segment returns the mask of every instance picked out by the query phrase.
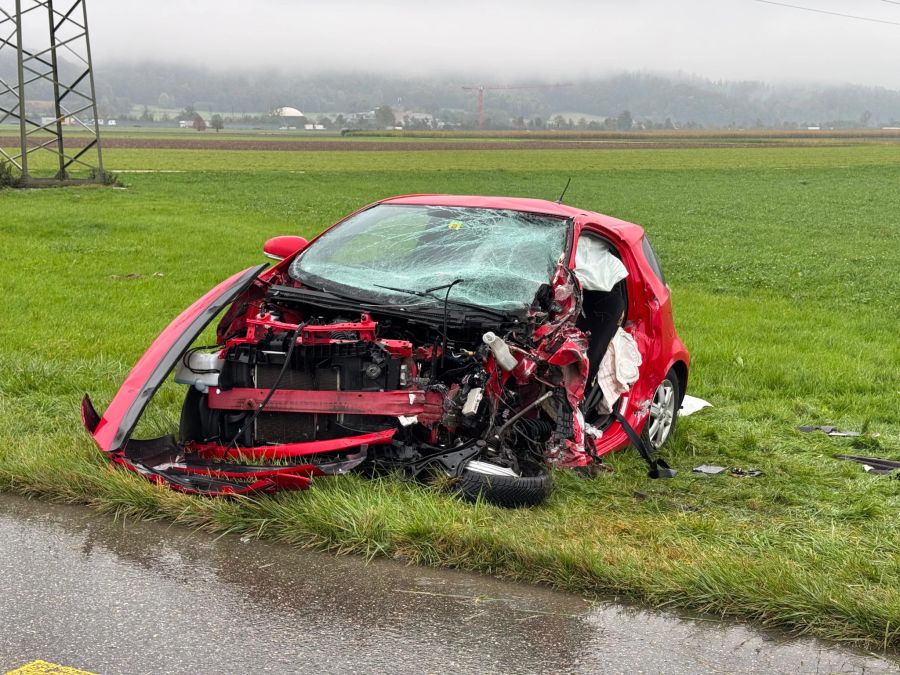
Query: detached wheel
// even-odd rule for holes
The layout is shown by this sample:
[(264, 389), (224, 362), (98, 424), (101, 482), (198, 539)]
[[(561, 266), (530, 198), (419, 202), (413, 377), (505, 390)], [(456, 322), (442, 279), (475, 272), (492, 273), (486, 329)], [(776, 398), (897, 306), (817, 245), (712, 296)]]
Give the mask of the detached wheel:
[(535, 506), (543, 502), (552, 492), (552, 479), (548, 471), (542, 468), (537, 476), (519, 476), (509, 469), (484, 462), (473, 460), (468, 463), (455, 487), (459, 495), (466, 501), (474, 502), (479, 496), (487, 502), (501, 507), (514, 508)]
[(655, 391), (651, 404), (649, 416), (642, 434), (645, 441), (655, 450), (661, 448), (670, 438), (674, 432), (677, 419), (678, 404), (681, 399), (680, 392), (680, 385), (677, 375), (671, 369)]

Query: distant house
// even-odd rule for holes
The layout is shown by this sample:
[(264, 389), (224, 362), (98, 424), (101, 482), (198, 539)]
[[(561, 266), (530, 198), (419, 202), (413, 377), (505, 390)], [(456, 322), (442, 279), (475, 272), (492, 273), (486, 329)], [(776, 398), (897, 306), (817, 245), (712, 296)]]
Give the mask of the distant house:
[(375, 111), (373, 110), (371, 111), (352, 113), (348, 115), (348, 120), (359, 123), (368, 121), (369, 122), (374, 122), (375, 118)]
[[(41, 116), (41, 126), (46, 127), (55, 124), (58, 118), (51, 116)], [(61, 124), (71, 126), (79, 124), (78, 119), (72, 116), (62, 118)], [(87, 122), (92, 124), (92, 119)]]

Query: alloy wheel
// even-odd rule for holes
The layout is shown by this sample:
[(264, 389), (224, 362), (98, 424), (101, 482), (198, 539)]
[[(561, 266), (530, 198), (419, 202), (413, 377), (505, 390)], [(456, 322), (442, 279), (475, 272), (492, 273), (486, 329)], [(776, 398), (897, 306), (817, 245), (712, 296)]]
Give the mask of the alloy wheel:
[(676, 412), (676, 385), (667, 377), (658, 387), (654, 395), (647, 424), (647, 438), (654, 449), (660, 448), (668, 438), (672, 431), (674, 424)]

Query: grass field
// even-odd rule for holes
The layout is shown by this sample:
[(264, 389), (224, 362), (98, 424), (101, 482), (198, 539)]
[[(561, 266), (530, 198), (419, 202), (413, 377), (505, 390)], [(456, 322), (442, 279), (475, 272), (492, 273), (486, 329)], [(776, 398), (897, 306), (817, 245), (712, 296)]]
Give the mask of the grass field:
[[(110, 148), (105, 159), (128, 188), (0, 191), (0, 266), (5, 312), (0, 331), (0, 489), (87, 504), (124, 516), (167, 519), (216, 531), (238, 531), (310, 547), (456, 567), (549, 584), (590, 596), (624, 595), (651, 603), (711, 612), (872, 647), (900, 647), (900, 482), (833, 459), (840, 451), (900, 458), (900, 145), (876, 144), (842, 147), (637, 150), (467, 150), (302, 152)], [(673, 291), (677, 324), (694, 357), (690, 391), (716, 406), (684, 420), (667, 456), (681, 472), (673, 481), (651, 482), (633, 451), (610, 458), (616, 472), (587, 481), (561, 472), (553, 498), (541, 509), (514, 511), (463, 504), (444, 494), (395, 480), (319, 479), (311, 491), (255, 500), (203, 500), (158, 489), (132, 475), (108, 468), (80, 426), (77, 403), (86, 390), (102, 408), (155, 334), (189, 302), (233, 271), (260, 261), (261, 242), (275, 234), (312, 234), (363, 203), (392, 194), (420, 192), (486, 193), (555, 198), (571, 175), (567, 202), (644, 224), (654, 240)], [(145, 434), (165, 433), (177, 420), (182, 389), (168, 384), (141, 425)], [(880, 433), (879, 438), (835, 439), (796, 432), (799, 424), (828, 424)], [(702, 477), (689, 470), (701, 462), (764, 470), (760, 478)]]

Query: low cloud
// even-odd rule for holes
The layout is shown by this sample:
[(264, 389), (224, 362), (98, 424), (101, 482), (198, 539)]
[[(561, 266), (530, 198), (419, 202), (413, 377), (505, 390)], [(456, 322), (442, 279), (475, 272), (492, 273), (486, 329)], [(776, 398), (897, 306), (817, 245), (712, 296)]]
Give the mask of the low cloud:
[[(160, 0), (150, 3), (92, 0), (89, 7), (95, 56), (100, 63), (153, 59), (219, 68), (268, 67), (299, 72), (356, 71), (412, 76), (463, 75), (482, 82), (525, 79), (566, 80), (630, 70), (691, 73), (717, 79), (841, 82), (900, 87), (900, 77), (895, 58), (900, 40), (900, 25), (880, 24), (798, 10), (751, 0), (697, 0), (681, 3), (659, 0), (529, 3), (510, 0), (443, 3), (420, 1), (314, 3), (271, 0), (244, 2)], [(794, 4), (900, 22), (900, 5), (875, 2), (862, 4), (836, 0), (797, 0)]]

